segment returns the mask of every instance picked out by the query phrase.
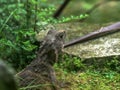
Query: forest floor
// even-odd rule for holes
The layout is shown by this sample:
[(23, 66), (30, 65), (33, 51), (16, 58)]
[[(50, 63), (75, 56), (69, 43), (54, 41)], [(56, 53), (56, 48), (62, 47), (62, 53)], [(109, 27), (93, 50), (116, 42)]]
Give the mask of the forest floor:
[[(59, 80), (61, 81), (62, 80), (66, 82), (70, 82), (72, 84), (66, 89), (62, 89), (65, 90), (120, 90), (120, 63), (119, 65), (120, 58), (111, 58), (107, 59), (103, 58), (104, 64), (102, 65), (98, 65), (98, 63), (93, 63), (93, 64), (89, 66), (83, 65), (83, 63), (79, 61), (79, 58), (72, 58), (66, 57), (63, 59), (65, 62), (66, 63), (62, 62), (61, 67), (58, 66), (57, 68), (55, 67), (58, 79)], [(68, 41), (76, 38), (80, 36), (83, 36), (95, 30), (97, 30), (101, 28), (102, 26), (106, 26), (111, 24), (112, 22), (111, 23), (97, 24), (75, 23), (66, 23), (59, 25), (56, 26), (57, 29), (63, 29), (68, 30), (68, 34), (67, 34), (69, 38), (65, 39)], [(93, 57), (91, 60), (91, 62), (95, 60)], [(98, 38), (96, 41), (98, 40), (99, 42)], [(79, 64), (79, 65), (77, 64), (78, 62)], [(76, 70), (77, 67), (77, 72)], [(99, 43), (98, 41), (97, 43)], [(119, 50), (119, 47), (118, 48)], [(74, 49), (73, 50), (74, 52)]]
[[(88, 68), (88, 70), (80, 72), (81, 71), (77, 72), (67, 72), (63, 70), (61, 70), (62, 71), (61, 74), (57, 76), (58, 78), (58, 80), (63, 80), (65, 82), (70, 82), (70, 85), (68, 85), (68, 88), (62, 90), (120, 90), (120, 73), (114, 72), (116, 71), (107, 70), (103, 72), (102, 72), (95, 70), (89, 70)], [(58, 72), (60, 73), (60, 70)]]
[[(71, 64), (66, 63), (61, 65), (63, 67), (55, 66), (56, 73), (57, 77), (58, 80), (64, 82), (70, 82), (70, 85), (68, 85), (68, 88), (62, 90), (120, 90), (120, 72), (117, 70), (120, 70), (120, 67), (115, 63), (119, 61), (119, 59), (115, 60), (111, 60), (114, 61), (110, 63), (106, 63), (101, 70), (97, 70), (94, 66), (95, 65), (91, 65), (89, 68), (85, 67), (84, 68), (86, 69), (82, 70), (77, 70), (77, 71), (73, 69), (69, 71), (68, 72), (69, 67), (70, 69), (72, 68)], [(120, 2), (116, 3), (117, 2), (112, 2), (105, 4), (101, 6), (97, 9), (94, 10), (90, 16), (85, 22), (89, 23), (90, 24), (94, 23), (94, 26), (97, 22), (97, 24), (101, 25), (101, 23), (105, 23), (106, 24), (102, 26), (109, 25), (106, 23), (117, 22), (120, 18), (119, 19), (120, 9), (120, 5), (117, 3), (120, 3)], [(93, 6), (90, 4), (82, 4), (85, 2), (83, 2), (80, 4), (79, 3), (78, 4), (79, 0), (74, 1), (76, 2), (70, 3), (64, 11), (62, 15), (63, 16), (68, 16), (72, 14), (77, 15), (79, 15), (81, 9), (83, 12), (85, 9), (86, 8), (81, 8), (80, 5), (85, 5), (89, 6), (88, 7), (88, 8)], [(99, 28), (101, 26), (97, 26), (95, 27), (91, 25), (94, 29), (87, 25), (83, 23), (84, 27), (86, 27), (85, 30), (84, 35), (85, 34), (89, 32), (92, 30), (95, 30)], [(72, 24), (76, 30), (80, 29), (80, 27), (75, 27), (74, 25), (76, 24)], [(71, 28), (72, 27), (62, 26), (63, 29)], [(79, 34), (78, 36), (82, 36), (84, 34)], [(73, 58), (65, 58), (69, 60)], [(56, 0), (52, 0), (53, 3)], [(56, 27), (59, 29), (60, 29), (57, 25)], [(82, 66), (76, 66), (79, 68)], [(73, 39), (72, 37), (69, 39)], [(73, 36), (72, 33), (71, 36)], [(80, 61), (78, 60), (77, 60), (75, 61)], [(97, 1), (99, 0), (95, 0)], [(65, 65), (66, 64), (68, 65)]]
[[(102, 61), (105, 61), (104, 65), (103, 65), (99, 67), (95, 62), (94, 64), (89, 66), (89, 67), (84, 65), (80, 60), (80, 59), (76, 57), (77, 58), (70, 58), (69, 56), (64, 58), (63, 59), (60, 65), (55, 65), (54, 67), (56, 71), (56, 74), (58, 81), (71, 83), (66, 86), (66, 88), (60, 89), (63, 90), (120, 90), (120, 69), (118, 61), (119, 63), (120, 58), (111, 58), (108, 60), (107, 61), (109, 62), (106, 62), (106, 59)], [(67, 38), (66, 41), (68, 41), (84, 35), (89, 33), (95, 30), (97, 30), (101, 28), (102, 26), (106, 26), (111, 24), (115, 22), (106, 23), (102, 24), (98, 24), (84, 23), (76, 22), (78, 23), (66, 23), (54, 25), (56, 29), (61, 30), (66, 30), (67, 34)], [(94, 57), (92, 60), (94, 61)], [(51, 25), (50, 26), (51, 28)], [(49, 29), (49, 26), (48, 27)]]

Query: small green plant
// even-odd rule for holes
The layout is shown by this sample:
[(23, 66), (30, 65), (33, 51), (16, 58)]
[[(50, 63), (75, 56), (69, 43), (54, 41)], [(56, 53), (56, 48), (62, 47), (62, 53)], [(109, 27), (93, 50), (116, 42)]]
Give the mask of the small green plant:
[(9, 36), (10, 35), (6, 36), (0, 40), (0, 51), (3, 53), (0, 53), (0, 57), (4, 60), (6, 60), (10, 63), (11, 63), (13, 67), (21, 69), (22, 68), (26, 65), (26, 62), (30, 62), (34, 57), (35, 59), (35, 50), (37, 47), (38, 46), (34, 45), (35, 40), (34, 38), (35, 32), (31, 30), (27, 31), (28, 30), (15, 30), (10, 33), (12, 35), (11, 37)]
[(87, 18), (89, 15), (87, 14), (81, 14), (78, 16), (71, 15), (70, 17), (63, 17), (57, 22), (62, 23), (63, 23), (71, 21), (80, 20)]
[(61, 63), (60, 61), (56, 66), (57, 66), (64, 69), (64, 70), (69, 71), (75, 72), (79, 70), (83, 70), (85, 67), (85, 65), (81, 62), (84, 61), (79, 58), (75, 56), (71, 56), (66, 54), (64, 54), (60, 57), (61, 61), (60, 59)]
[(23, 68), (36, 57), (35, 53), (38, 46), (34, 44), (36, 42), (35, 35), (37, 30), (37, 26), (38, 24), (39, 31), (44, 29), (45, 25), (47, 25), (50, 21), (50, 16), (52, 12), (53, 9), (49, 8), (43, 9), (43, 10), (39, 8), (36, 10), (34, 7), (36, 6), (37, 8), (37, 3), (43, 4), (42, 3), (46, 2), (46, 0), (42, 0), (42, 2), (39, 2), (35, 0), (29, 0), (25, 1), (17, 0), (19, 1), (11, 0), (8, 1), (6, 0), (2, 1), (0, 1), (0, 3), (4, 3), (2, 5), (3, 8), (0, 9), (0, 13), (2, 13), (0, 16), (2, 17), (0, 21), (0, 27), (1, 25), (0, 31), (1, 35), (0, 33), (0, 52), (3, 52), (1, 53), (0, 54), (0, 58), (7, 61), (8, 62), (15, 68), (18, 70), (22, 69)]
[(116, 57), (111, 58), (111, 60), (107, 60), (106, 63), (106, 67), (111, 70), (115, 71), (120, 72), (120, 66), (119, 57), (116, 56)]

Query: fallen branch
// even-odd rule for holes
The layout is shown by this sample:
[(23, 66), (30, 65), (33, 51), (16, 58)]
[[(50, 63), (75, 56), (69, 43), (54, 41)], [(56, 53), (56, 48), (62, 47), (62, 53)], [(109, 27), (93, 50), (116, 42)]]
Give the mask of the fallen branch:
[(64, 43), (64, 48), (74, 45), (78, 43), (81, 43), (91, 40), (104, 36), (114, 33), (120, 31), (120, 22), (116, 22), (118, 23), (115, 23), (111, 25), (104, 27), (103, 27), (96, 31), (88, 34), (82, 37), (76, 39), (65, 44)]

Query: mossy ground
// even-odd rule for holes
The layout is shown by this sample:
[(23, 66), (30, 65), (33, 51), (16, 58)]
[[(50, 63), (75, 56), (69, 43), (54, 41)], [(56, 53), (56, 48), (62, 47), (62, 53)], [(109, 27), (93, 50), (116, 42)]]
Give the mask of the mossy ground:
[[(63, 90), (120, 90), (120, 75), (119, 70), (120, 72), (120, 67), (119, 60), (120, 58), (110, 57), (98, 59), (99, 58), (95, 59), (93, 58), (89, 60), (88, 61), (89, 66), (85, 65), (84, 65), (83, 61), (82, 61), (77, 57), (73, 57), (65, 55), (64, 54), (64, 58), (63, 56), (62, 59), (60, 63), (54, 66), (55, 70), (56, 70), (56, 74), (58, 81), (63, 82), (63, 83), (67, 82), (69, 83), (66, 88), (60, 89)], [(79, 37), (98, 29), (102, 26), (106, 26), (111, 24), (112, 23), (100, 24), (90, 24), (82, 23), (76, 22), (78, 23), (68, 23), (58, 24), (54, 26), (59, 30), (62, 29), (66, 30), (67, 34), (67, 38), (66, 41), (68, 41), (75, 38)], [(76, 52), (76, 50), (73, 49), (71, 50)], [(113, 37), (118, 37), (115, 35), (113, 35)], [(119, 38), (119, 35), (118, 36)]]
[[(57, 74), (57, 77), (59, 81), (67, 82), (71, 83), (68, 86), (68, 88), (62, 90), (120, 90), (120, 66), (118, 62), (119, 62), (119, 56), (118, 58), (112, 57), (108, 59), (104, 59), (102, 63), (102, 65), (99, 61), (98, 63), (97, 59), (92, 60), (92, 59), (89, 61), (93, 63), (92, 64), (86, 63), (81, 59), (75, 56), (65, 55), (63, 55), (62, 58), (62, 62), (54, 66), (55, 69)], [(93, 60), (95, 62), (92, 62)], [(79, 62), (79, 66), (78, 64)]]
[[(120, 68), (117, 62), (119, 61), (119, 57), (115, 59), (111, 58), (111, 60), (105, 61), (104, 64), (103, 64), (97, 63), (97, 61), (90, 65), (89, 63), (82, 63), (85, 61), (75, 56), (70, 56), (65, 54), (61, 56), (63, 57), (58, 59), (61, 60), (61, 61), (55, 64), (54, 67), (56, 74), (57, 79), (59, 83), (60, 84), (64, 86), (61, 90), (120, 90)], [(46, 86), (44, 85), (38, 85), (41, 86)], [(27, 90), (25, 89), (19, 89), (22, 90)], [(91, 60), (93, 61), (92, 58)], [(38, 86), (33, 86), (36, 87)], [(100, 66), (98, 65), (100, 64)], [(28, 87), (29, 89), (29, 86)]]
[(65, 71), (61, 70), (62, 75), (58, 75), (59, 79), (63, 79), (63, 80), (71, 83), (71, 85), (65, 90), (120, 90), (120, 74), (116, 72), (111, 71), (101, 72), (92, 70), (94, 71), (92, 71), (86, 70), (88, 71), (80, 72), (76, 72), (72, 73), (68, 72), (63, 72)]
[[(89, 71), (89, 67), (87, 70), (83, 71), (73, 71), (69, 72), (65, 70), (58, 67), (59, 68), (55, 68), (57, 77), (57, 79), (62, 85), (62, 83), (67, 85), (64, 85), (66, 86), (61, 89), (62, 90), (120, 90), (120, 73), (116, 72), (117, 71), (112, 71), (108, 69), (108, 70), (101, 72), (103, 71), (99, 71), (91, 69)], [(19, 89), (22, 90), (27, 90), (25, 89)], [(46, 85), (42, 85), (40, 86), (44, 86)], [(38, 86), (33, 86), (36, 87)]]

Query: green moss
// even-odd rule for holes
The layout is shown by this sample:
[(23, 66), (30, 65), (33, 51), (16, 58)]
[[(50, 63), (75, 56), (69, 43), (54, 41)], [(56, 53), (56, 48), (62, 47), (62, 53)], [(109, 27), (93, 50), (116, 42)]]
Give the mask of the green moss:
[[(99, 63), (101, 62), (96, 62), (94, 59), (94, 61), (91, 65), (89, 62), (85, 63), (83, 59), (82, 61), (80, 58), (73, 56), (71, 56), (66, 54), (62, 56), (62, 62), (55, 64), (54, 68), (55, 68), (57, 76), (58, 81), (66, 83), (67, 81), (67, 88), (60, 89), (63, 90), (119, 90), (120, 88), (120, 84), (119, 86), (120, 80), (120, 75), (119, 70), (116, 69), (119, 68), (118, 62), (119, 60), (119, 58), (113, 57), (115, 58), (111, 58), (111, 60), (107, 58), (104, 63), (101, 64)], [(98, 65), (100, 64), (100, 66)]]

